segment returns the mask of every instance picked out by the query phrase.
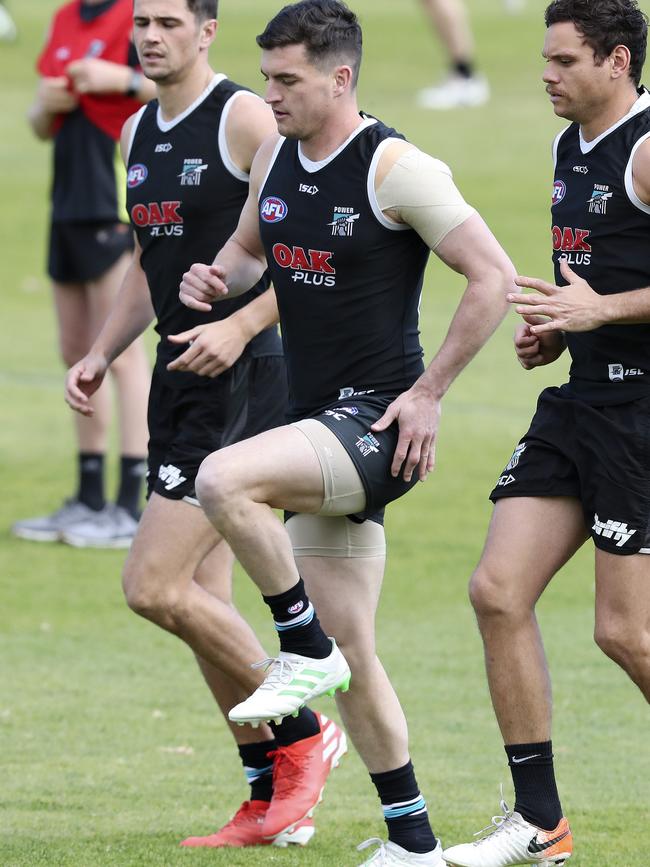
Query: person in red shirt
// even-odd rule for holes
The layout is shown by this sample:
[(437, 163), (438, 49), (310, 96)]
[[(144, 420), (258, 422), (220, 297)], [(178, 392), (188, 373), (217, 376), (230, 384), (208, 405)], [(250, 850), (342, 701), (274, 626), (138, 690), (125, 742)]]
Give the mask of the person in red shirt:
[[(72, 0), (55, 13), (44, 48), (36, 64), (41, 77), (28, 119), (37, 138), (53, 141), (52, 199), (48, 268), (53, 288), (62, 358), (68, 368), (85, 355), (103, 323), (129, 263), (133, 242), (129, 227), (120, 221), (114, 161), (116, 145), (124, 120), (154, 95), (154, 85), (140, 73), (131, 39), (132, 0)], [(36, 541), (56, 542), (74, 524), (79, 545), (98, 547), (128, 547), (137, 525), (147, 442), (146, 408), (149, 382), (149, 366), (141, 340), (129, 347), (111, 366), (120, 415), (120, 480), (116, 503), (107, 503), (104, 494), (104, 464), (110, 416), (110, 393), (106, 387), (93, 397), (95, 412), (91, 418), (76, 417), (76, 434), (78, 450), (79, 482), (77, 493), (58, 510), (47, 516), (18, 521), (12, 529), (15, 536)]]

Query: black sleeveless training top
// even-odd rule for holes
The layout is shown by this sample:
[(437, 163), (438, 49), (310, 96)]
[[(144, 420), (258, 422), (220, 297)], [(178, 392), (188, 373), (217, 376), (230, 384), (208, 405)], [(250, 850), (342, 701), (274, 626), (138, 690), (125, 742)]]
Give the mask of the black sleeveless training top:
[[(224, 319), (269, 287), (268, 273), (253, 289), (241, 296), (215, 303), (210, 314), (192, 310), (181, 304), (178, 295), (182, 275), (194, 262), (210, 263), (235, 229), (248, 192), (248, 177), (231, 162), (225, 139), (225, 121), (233, 98), (245, 89), (221, 76), (215, 76), (210, 86), (182, 115), (167, 123), (161, 118), (156, 99), (144, 107), (136, 121), (128, 158), (127, 209), (142, 249), (141, 264), (147, 278), (157, 319), (156, 329), (162, 338), (158, 346), (157, 368), (172, 385), (195, 384), (197, 377), (192, 374), (162, 372), (166, 364), (185, 350), (186, 346), (173, 345), (164, 339), (167, 334), (178, 333), (206, 322)], [(245, 351), (255, 356), (281, 354), (281, 344), (276, 326), (256, 335)]]
[[(582, 141), (578, 124), (572, 124), (557, 137), (554, 148), (556, 152), (552, 215), (553, 260), (557, 285), (566, 283), (559, 270), (560, 257), (567, 256), (570, 267), (602, 295), (643, 288), (650, 285), (650, 207), (639, 200), (632, 186), (632, 158), (636, 149), (650, 134), (650, 95), (644, 89), (630, 113), (616, 125), (590, 143)], [(563, 388), (585, 402), (597, 405), (622, 403), (650, 394), (650, 325), (646, 324), (605, 325), (590, 332), (565, 333), (571, 358), (570, 381)]]
[(418, 306), (429, 249), (413, 229), (387, 221), (379, 209), (374, 192), (375, 169), (384, 146), (400, 135), (375, 119), (365, 118), (346, 143), (327, 159), (315, 164), (304, 157), (296, 140), (280, 140), (259, 197), (260, 231), (280, 310), (281, 328), (289, 375), (290, 413), (292, 419), (309, 416), (351, 392), (397, 393), (409, 388), (424, 370), (418, 328)]

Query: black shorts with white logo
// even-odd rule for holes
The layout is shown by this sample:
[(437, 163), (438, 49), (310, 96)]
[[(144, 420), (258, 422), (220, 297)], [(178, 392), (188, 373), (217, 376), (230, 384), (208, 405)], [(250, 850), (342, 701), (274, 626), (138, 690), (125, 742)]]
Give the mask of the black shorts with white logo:
[(507, 497), (569, 496), (580, 499), (586, 524), (597, 548), (617, 554), (650, 553), (650, 397), (626, 403), (596, 407), (575, 399), (558, 388), (548, 388), (541, 393), (530, 428), (517, 446), (490, 496), (492, 501)]
[(79, 283), (97, 279), (113, 266), (124, 253), (134, 249), (133, 233), (129, 225), (118, 221), (100, 221), (79, 223), (61, 223), (53, 222), (50, 227), (48, 262), (48, 273), (52, 280), (61, 283)]
[(384, 431), (375, 433), (370, 430), (371, 425), (380, 418), (398, 394), (365, 394), (337, 401), (313, 417), (330, 429), (340, 441), (352, 459), (361, 478), (366, 494), (366, 509), (360, 514), (348, 517), (361, 521), (367, 519), (383, 524), (383, 510), (388, 503), (401, 497), (417, 483), (418, 477), (415, 472), (410, 482), (406, 482), (401, 474), (395, 479), (390, 470), (399, 435), (397, 422)]
[(197, 385), (174, 388), (166, 384), (164, 376), (154, 371), (149, 400), (148, 421), (149, 425), (148, 496), (154, 491), (165, 498), (196, 500), (195, 481), (202, 460), (214, 451), (272, 428), (285, 424), (287, 400), (286, 370), (283, 356), (265, 356), (259, 358), (243, 357), (229, 370), (214, 379), (197, 377)]

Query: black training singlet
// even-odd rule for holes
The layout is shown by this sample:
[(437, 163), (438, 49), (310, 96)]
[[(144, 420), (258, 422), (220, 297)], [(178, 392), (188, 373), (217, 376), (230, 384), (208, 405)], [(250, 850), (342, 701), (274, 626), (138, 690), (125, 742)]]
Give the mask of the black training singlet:
[(293, 419), (312, 415), (331, 403), (354, 392), (400, 392), (409, 388), (424, 370), (418, 328), (418, 306), (429, 249), (413, 229), (387, 221), (379, 209), (374, 190), (375, 170), (385, 143), (402, 136), (379, 122), (367, 117), (342, 147), (321, 163), (310, 162), (301, 153), (297, 141), (280, 139), (259, 199), (260, 231), (278, 301), (289, 378), (290, 414)]
[[(553, 260), (557, 285), (566, 284), (559, 270), (560, 257), (566, 256), (570, 267), (603, 296), (650, 286), (650, 206), (640, 201), (634, 192), (632, 181), (632, 160), (636, 149), (650, 134), (650, 94), (644, 90), (629, 114), (616, 125), (588, 144), (581, 138), (578, 124), (573, 124), (558, 136), (554, 148), (556, 152), (552, 213)], [(566, 333), (567, 344), (572, 360), (569, 383), (564, 387), (569, 393), (593, 405), (617, 404), (650, 394), (650, 324), (608, 325), (589, 332)]]
[[(194, 263), (210, 263), (235, 229), (248, 192), (248, 176), (236, 167), (229, 156), (225, 136), (226, 117), (233, 100), (246, 90), (222, 76), (215, 76), (208, 88), (185, 112), (169, 123), (162, 120), (156, 99), (144, 107), (136, 118), (128, 158), (127, 209), (142, 249), (141, 264), (147, 278), (157, 319), (156, 329), (162, 338), (158, 347), (157, 367), (170, 385), (194, 384), (197, 378), (189, 374), (163, 373), (165, 365), (188, 347), (174, 345), (164, 339), (166, 335), (181, 332), (200, 324), (225, 318), (269, 287), (267, 275), (249, 292), (239, 297), (216, 302), (209, 313), (191, 310), (180, 302), (178, 295), (183, 274)], [(257, 335), (249, 344), (246, 351), (256, 357), (282, 354), (281, 344), (276, 326)]]

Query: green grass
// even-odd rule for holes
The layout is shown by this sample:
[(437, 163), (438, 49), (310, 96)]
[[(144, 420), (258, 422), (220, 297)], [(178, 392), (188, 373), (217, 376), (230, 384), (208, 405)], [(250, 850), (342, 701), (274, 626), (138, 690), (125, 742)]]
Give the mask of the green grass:
[[(238, 759), (186, 647), (127, 611), (118, 585), (122, 555), (18, 542), (7, 533), (13, 519), (51, 509), (70, 493), (73, 464), (71, 421), (62, 402), (62, 377), (44, 265), (49, 150), (29, 135), (23, 118), (36, 81), (32, 64), (54, 4), (51, 0), (12, 3), (20, 28), (19, 43), (0, 46), (0, 74), (3, 84), (1, 258), (3, 301), (0, 389), (2, 395), (0, 541), (0, 867), (127, 865), (354, 865), (354, 844), (383, 830), (376, 799), (359, 758), (350, 753), (332, 780), (318, 814), (318, 836), (305, 851), (184, 852), (176, 844), (186, 834), (206, 832), (232, 813), (246, 795)], [(510, 781), (484, 681), (481, 647), (466, 596), (466, 582), (479, 555), (490, 510), (486, 495), (529, 419), (538, 390), (565, 377), (565, 364), (526, 375), (514, 361), (510, 343), (514, 319), (510, 318), (445, 401), (436, 472), (430, 480), (388, 511), (389, 562), (379, 620), (379, 649), (409, 715), (414, 762), (438, 833), (446, 844), (466, 839), (497, 811), (498, 783)], [(494, 90), (487, 108), (447, 114), (421, 113), (414, 108), (413, 94), (442, 72), (442, 59), (415, 1), (359, 0), (366, 40), (360, 104), (405, 132), (420, 147), (449, 162), (466, 197), (479, 208), (522, 272), (549, 277), (548, 210), (551, 186), (550, 142), (558, 127), (541, 87), (542, 2), (531, 0), (522, 16), (506, 17), (498, 0), (471, 2), (481, 61)], [(650, 796), (647, 706), (636, 690), (593, 645), (593, 556), (588, 545), (551, 586), (539, 607), (555, 688), (557, 773), (576, 839), (575, 867), (646, 867)], [(222, 25), (214, 63), (237, 80), (259, 88), (258, 57), (252, 38), (279, 4), (261, 0), (222, 0)], [(463, 285), (460, 280), (433, 262), (423, 300), (423, 336), (429, 355), (441, 338)], [(237, 574), (237, 601), (270, 647), (274, 646), (268, 617), (248, 579)]]

